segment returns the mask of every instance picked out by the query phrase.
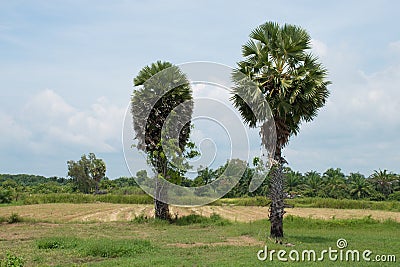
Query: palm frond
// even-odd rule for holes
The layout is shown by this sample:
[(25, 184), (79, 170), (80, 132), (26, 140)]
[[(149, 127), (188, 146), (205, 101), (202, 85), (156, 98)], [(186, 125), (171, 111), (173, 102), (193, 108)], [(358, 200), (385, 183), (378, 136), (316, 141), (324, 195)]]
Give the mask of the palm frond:
[[(308, 52), (311, 47), (311, 38), (307, 32), (300, 27), (288, 24), (281, 26), (273, 22), (267, 22), (254, 29), (250, 34), (250, 39), (242, 48), (242, 53), (244, 60), (238, 63), (238, 67), (235, 71), (237, 77), (239, 72), (251, 79), (259, 88), (269, 104), (275, 120), (282, 126), (277, 128), (277, 134), (283, 133), (289, 135), (280, 142), (285, 146), (290, 135), (298, 133), (302, 122), (308, 122), (315, 118), (320, 108), (324, 106), (329, 95), (328, 86), (331, 82), (327, 80), (328, 73), (315, 56)], [(249, 92), (242, 92), (244, 87), (233, 78), (236, 87), (232, 90), (233, 95), (231, 99), (247, 124), (251, 127), (255, 127), (256, 123), (251, 109), (238, 96), (238, 92), (249, 94)]]

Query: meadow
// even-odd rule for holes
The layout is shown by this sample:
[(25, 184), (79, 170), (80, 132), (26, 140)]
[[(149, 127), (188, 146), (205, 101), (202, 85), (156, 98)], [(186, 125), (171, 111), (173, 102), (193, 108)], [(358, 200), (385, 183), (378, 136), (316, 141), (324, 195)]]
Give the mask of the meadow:
[[(253, 215), (258, 211), (262, 214), (267, 207), (241, 206), (232, 206), (224, 205), (193, 208), (185, 213), (181, 209), (179, 218), (172, 223), (155, 220), (145, 212), (146, 208), (151, 210), (151, 205), (139, 204), (118, 204), (104, 203), (68, 204), (12, 205), (3, 205), (0, 209), (0, 256), (5, 267), (8, 262), (21, 260), (25, 266), (282, 266), (278, 259), (259, 261), (256, 253), (267, 245), (268, 250), (284, 250), (288, 253), (294, 249), (300, 251), (313, 249), (317, 252), (330, 248), (337, 249), (336, 243), (338, 239), (343, 238), (347, 240), (348, 245), (347, 249), (363, 251), (368, 249), (372, 251), (372, 258), (376, 255), (395, 255), (397, 262), (400, 257), (400, 222), (388, 217), (374, 218), (371, 214), (375, 210), (332, 209), (337, 215), (342, 213), (357, 214), (357, 217), (343, 219), (336, 216), (330, 216), (320, 219), (307, 216), (306, 211), (311, 208), (303, 207), (295, 208), (299, 214), (290, 216), (290, 208), (284, 220), (285, 236), (282, 245), (267, 238), (269, 221), (256, 216), (251, 220), (244, 220), (242, 216), (231, 216), (234, 212)], [(310, 261), (290, 262), (298, 266), (396, 266), (395, 262), (358, 262), (330, 261), (327, 256), (323, 261)], [(313, 208), (313, 213), (324, 213), (327, 209)], [(399, 212), (375, 211), (395, 215)], [(131, 209), (130, 218), (125, 215)], [(299, 218), (303, 209), (305, 215)], [(122, 214), (114, 214), (117, 209)]]

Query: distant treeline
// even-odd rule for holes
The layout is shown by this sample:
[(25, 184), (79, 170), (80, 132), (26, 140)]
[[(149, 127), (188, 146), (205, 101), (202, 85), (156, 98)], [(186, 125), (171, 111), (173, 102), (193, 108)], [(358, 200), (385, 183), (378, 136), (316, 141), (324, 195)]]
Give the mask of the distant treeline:
[(26, 174), (0, 174), (0, 184), (8, 180), (11, 180), (15, 181), (18, 185), (27, 186), (34, 186), (45, 183), (49, 182), (53, 182), (57, 183), (61, 185), (66, 185), (64, 184), (68, 183), (69, 179), (62, 177), (48, 177), (48, 178), (43, 176)]
[[(287, 198), (313, 197), (336, 199), (360, 199), (377, 201), (386, 200), (400, 201), (400, 180), (399, 175), (385, 170), (376, 171), (367, 177), (359, 173), (352, 173), (345, 175), (339, 168), (335, 169), (331, 168), (322, 173), (311, 171), (303, 174), (287, 167), (283, 170), (285, 174), (285, 192)], [(76, 185), (73, 179), (61, 177), (48, 177), (25, 174), (0, 174), (0, 203), (6, 203), (22, 201), (29, 203), (28, 197), (41, 194), (64, 194), (82, 193)], [(135, 181), (143, 181), (148, 176), (146, 171), (142, 170), (136, 173), (136, 177), (122, 177), (111, 180), (107, 178), (102, 179), (98, 185), (98, 194), (127, 195), (141, 195), (145, 194)], [(248, 167), (235, 187), (226, 194), (224, 198), (243, 198), (247, 197), (268, 196), (269, 188), (269, 179), (268, 175), (261, 185), (254, 192), (249, 192), (249, 188), (255, 169)], [(183, 178), (181, 185), (189, 187), (198, 187), (210, 183), (223, 175), (228, 163), (214, 170), (206, 168), (198, 172), (198, 176), (193, 179)], [(197, 194), (206, 196), (207, 192), (198, 190)], [(151, 182), (151, 178), (146, 180)]]

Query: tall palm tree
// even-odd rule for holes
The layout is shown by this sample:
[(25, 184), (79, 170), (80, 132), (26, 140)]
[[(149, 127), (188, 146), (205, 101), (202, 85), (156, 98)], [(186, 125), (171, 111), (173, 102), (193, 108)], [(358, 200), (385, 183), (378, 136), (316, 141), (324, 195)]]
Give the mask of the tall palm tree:
[[(182, 173), (182, 169), (176, 168), (176, 165), (170, 163), (168, 156), (171, 152), (171, 146), (173, 151), (181, 155), (185, 147), (188, 143), (190, 132), (190, 121), (193, 109), (192, 91), (188, 80), (178, 67), (168, 62), (157, 61), (149, 66), (145, 66), (134, 79), (134, 85), (142, 87), (134, 91), (131, 100), (131, 111), (133, 118), (133, 125), (138, 143), (137, 148), (146, 152), (148, 159), (156, 170), (158, 174), (155, 178), (154, 192), (155, 196), (155, 217), (162, 219), (170, 219), (169, 208), (167, 202), (167, 187), (166, 183), (162, 183), (159, 178), (170, 181), (177, 180)], [(175, 109), (179, 106), (179, 112)]]
[[(236, 85), (233, 89), (233, 98), (234, 104), (241, 114), (245, 122), (251, 127), (256, 127), (257, 119), (252, 111), (240, 96), (246, 93), (247, 88), (238, 81), (239, 74), (245, 75), (256, 83), (270, 106), (275, 124), (277, 139), (274, 158), (275, 167), (272, 168), (270, 193), (271, 203), (269, 218), (271, 223), (270, 236), (277, 238), (283, 237), (283, 217), (284, 213), (283, 192), (283, 181), (282, 166), (286, 162), (282, 155), (282, 149), (288, 143), (290, 136), (298, 134), (301, 122), (309, 122), (315, 118), (319, 109), (323, 107), (329, 94), (327, 87), (330, 83), (327, 79), (327, 71), (309, 51), (311, 47), (311, 38), (305, 30), (297, 26), (286, 24), (282, 26), (272, 22), (267, 22), (254, 29), (250, 35), (250, 39), (242, 48), (243, 61), (238, 62), (238, 66), (233, 75), (233, 79)], [(262, 142), (265, 147), (268, 139), (268, 127), (265, 123), (261, 128)]]

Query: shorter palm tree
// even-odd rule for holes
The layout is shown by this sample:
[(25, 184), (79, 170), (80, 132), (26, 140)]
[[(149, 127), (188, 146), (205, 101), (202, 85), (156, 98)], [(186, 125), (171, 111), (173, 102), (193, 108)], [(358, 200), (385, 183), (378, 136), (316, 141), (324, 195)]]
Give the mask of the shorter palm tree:
[(297, 189), (301, 182), (303, 178), (301, 173), (300, 172), (296, 172), (292, 170), (288, 167), (286, 167), (285, 169), (284, 167), (285, 178), (284, 176), (285, 182), (285, 186), (289, 194), (292, 193), (297, 190)]
[(338, 198), (344, 198), (347, 196), (346, 193), (346, 189), (347, 187), (345, 178), (345, 174), (341, 172), (341, 169), (339, 168), (336, 169), (330, 168), (323, 174), (324, 188), (327, 197)]
[(323, 186), (323, 181), (320, 174), (318, 172), (314, 171), (310, 171), (310, 172), (305, 173), (304, 177), (306, 190), (306, 195), (313, 197), (317, 196), (322, 190)]
[(348, 178), (350, 191), (350, 195), (355, 199), (359, 199), (366, 198), (372, 195), (373, 191), (373, 189), (371, 185), (364, 176), (358, 173), (351, 173)]
[[(157, 177), (154, 177), (154, 189), (155, 217), (164, 220), (170, 219), (169, 207), (167, 202), (168, 194), (168, 185), (163, 179), (173, 182), (179, 183), (182, 179), (181, 178), (183, 170), (170, 163), (168, 156), (177, 154), (181, 155), (188, 143), (190, 132), (190, 125), (193, 108), (192, 92), (189, 81), (184, 73), (177, 67), (168, 62), (158, 61), (141, 69), (139, 73), (134, 79), (134, 85), (139, 87), (133, 93), (131, 100), (131, 111), (133, 119), (133, 127), (138, 141), (137, 148), (143, 151), (147, 154), (148, 161), (151, 162), (157, 173)], [(181, 112), (174, 110), (179, 107)]]
[(375, 185), (375, 189), (386, 197), (394, 191), (394, 187), (396, 184), (396, 175), (391, 172), (386, 171), (388, 170), (381, 170), (377, 171), (375, 170), (373, 174), (370, 176), (371, 182)]

